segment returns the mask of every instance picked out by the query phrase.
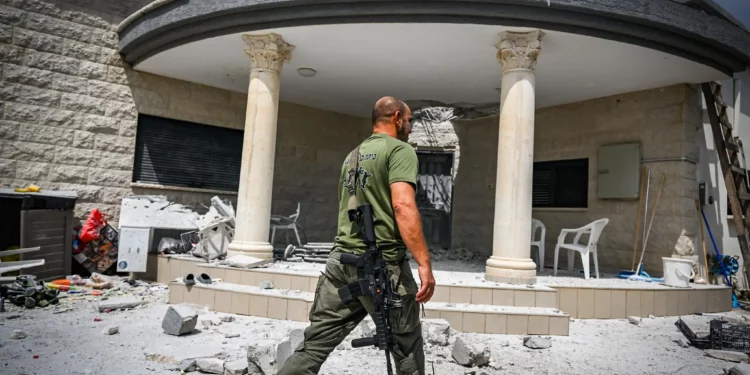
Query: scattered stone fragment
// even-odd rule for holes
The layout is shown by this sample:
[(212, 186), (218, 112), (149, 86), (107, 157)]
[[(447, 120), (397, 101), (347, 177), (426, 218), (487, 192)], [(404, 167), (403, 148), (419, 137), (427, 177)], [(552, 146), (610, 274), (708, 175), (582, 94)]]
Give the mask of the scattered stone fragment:
[(274, 287), (272, 282), (268, 280), (263, 280), (262, 282), (261, 280), (260, 287), (262, 289), (273, 289), (273, 287)]
[(240, 337), (240, 334), (238, 333), (227, 333), (226, 335), (225, 333), (225, 338), (235, 338)]
[(118, 333), (119, 333), (119, 327), (117, 326), (111, 326), (107, 327), (102, 330), (102, 334), (107, 335), (114, 335)]
[(510, 346), (510, 344), (508, 340), (503, 340), (496, 343), (496, 345), (500, 347), (506, 347)]
[(684, 348), (688, 348), (690, 346), (688, 341), (686, 339), (682, 338), (678, 338), (673, 340), (673, 342), (677, 343), (680, 347)]
[(224, 375), (244, 375), (248, 373), (248, 364), (246, 359), (242, 359), (234, 361), (224, 363)]
[(224, 361), (220, 359), (216, 358), (200, 358), (196, 360), (196, 366), (197, 370), (205, 373), (218, 374), (224, 374)]
[(452, 357), (457, 363), (467, 367), (482, 366), (486, 365), (490, 362), (491, 353), (489, 347), (481, 348), (475, 345), (466, 343), (463, 339), (459, 337), (456, 340), (453, 346), (452, 353)]
[(5, 320), (9, 320), (16, 319), (20, 318), (22, 316), (19, 314), (10, 314), (6, 316), (5, 315)]
[(444, 346), (448, 345), (450, 336), (451, 327), (448, 321), (441, 319), (426, 319), (421, 322), (422, 335), (425, 342), (431, 345), (435, 345)]
[(652, 314), (648, 314), (650, 315), (648, 316), (650, 319), (654, 319), (656, 317)]
[(162, 322), (162, 327), (166, 334), (177, 336), (192, 332), (196, 327), (198, 316), (195, 310), (187, 306), (178, 305), (174, 305), (169, 307)]
[(123, 309), (130, 309), (138, 307), (146, 303), (144, 301), (139, 299), (131, 298), (121, 298), (119, 299), (109, 300), (101, 302), (98, 305), (97, 311), (101, 313), (109, 310), (111, 311)]
[(303, 343), (304, 339), (304, 330), (302, 329), (294, 329), (290, 331), (290, 340), (293, 351), (294, 350), (301, 344)]
[(196, 360), (194, 359), (185, 359), (178, 365), (178, 369), (179, 371), (187, 373), (188, 372), (192, 372), (196, 370)]
[(750, 364), (742, 363), (740, 363), (729, 369), (725, 372), (729, 375), (750, 375)]
[(223, 315), (225, 316), (221, 316), (220, 319), (223, 322), (229, 323), (235, 321), (235, 317), (231, 315)]
[(708, 349), (703, 352), (707, 355), (714, 358), (726, 361), (734, 362), (738, 363), (742, 362), (746, 362), (750, 358), (747, 354), (740, 352), (728, 351)]
[(13, 331), (10, 337), (10, 339), (23, 339), (27, 337), (27, 335), (24, 331), (17, 329)]
[(633, 324), (637, 326), (641, 324), (642, 320), (640, 317), (634, 316), (630, 316), (626, 319), (628, 319), (629, 323)]
[(476, 371), (472, 370), (469, 370), (464, 372), (464, 375), (476, 375)]
[[(252, 374), (255, 371), (262, 371), (261, 374), (273, 374), (277, 371), (277, 349), (278, 343), (273, 340), (265, 339), (267, 340), (259, 340), (249, 346), (247, 350), (248, 371)], [(279, 365), (278, 369), (280, 369), (282, 365)]]
[(524, 338), (524, 346), (533, 349), (549, 349), (552, 345), (551, 339), (547, 337), (535, 336), (528, 336)]

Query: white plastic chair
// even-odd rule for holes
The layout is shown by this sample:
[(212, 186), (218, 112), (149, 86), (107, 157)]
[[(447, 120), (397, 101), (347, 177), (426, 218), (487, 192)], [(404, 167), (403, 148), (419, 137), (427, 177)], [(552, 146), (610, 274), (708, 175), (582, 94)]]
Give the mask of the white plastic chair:
[[(531, 242), (532, 247), (536, 246), (538, 251), (537, 258), (537, 262), (540, 271), (544, 271), (544, 259), (545, 251), (544, 247), (546, 234), (546, 228), (544, 224), (540, 221), (536, 219), (532, 219)], [(537, 239), (537, 231), (541, 231), (539, 239)]]
[(272, 233), (270, 242), (273, 246), (275, 238), (276, 230), (279, 229), (285, 230), (285, 235), (286, 237), (287, 243), (289, 242), (288, 237), (288, 233), (286, 230), (292, 229), (294, 232), (298, 242), (298, 246), (303, 246), (299, 234), (296, 221), (299, 217), (300, 213), (300, 203), (298, 202), (297, 210), (295, 214), (290, 215), (287, 217), (276, 215), (271, 215), (271, 223)]
[[(585, 279), (589, 279), (590, 273), (589, 254), (593, 252), (596, 277), (599, 278), (599, 274), (597, 254), (597, 242), (604, 228), (609, 222), (609, 218), (604, 218), (595, 221), (583, 227), (575, 229), (562, 229), (558, 238), (557, 244), (555, 248), (554, 263), (554, 276), (557, 276), (558, 253), (560, 248), (568, 249), (568, 268), (571, 273), (573, 271), (574, 259), (573, 251), (580, 252), (584, 271)], [(585, 234), (589, 235), (588, 243), (584, 245), (579, 243), (580, 237)], [(572, 233), (576, 233), (572, 243), (565, 243), (566, 236)]]

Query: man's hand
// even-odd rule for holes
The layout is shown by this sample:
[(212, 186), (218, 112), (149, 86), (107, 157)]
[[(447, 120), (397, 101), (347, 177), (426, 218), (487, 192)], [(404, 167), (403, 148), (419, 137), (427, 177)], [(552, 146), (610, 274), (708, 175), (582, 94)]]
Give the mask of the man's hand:
[(419, 266), (418, 271), (421, 283), (420, 288), (416, 296), (416, 301), (420, 303), (424, 303), (429, 301), (434, 293), (435, 281), (433, 275), (432, 270), (430, 266), (426, 267)]
[(412, 184), (405, 182), (395, 182), (390, 185), (392, 202), (393, 207), (399, 231), (406, 245), (419, 267), (418, 270), (421, 283), (420, 289), (416, 296), (416, 300), (420, 303), (427, 302), (432, 297), (434, 290), (435, 282), (432, 271), (428, 249), (423, 234), (420, 214), (416, 205), (415, 196), (415, 190)]

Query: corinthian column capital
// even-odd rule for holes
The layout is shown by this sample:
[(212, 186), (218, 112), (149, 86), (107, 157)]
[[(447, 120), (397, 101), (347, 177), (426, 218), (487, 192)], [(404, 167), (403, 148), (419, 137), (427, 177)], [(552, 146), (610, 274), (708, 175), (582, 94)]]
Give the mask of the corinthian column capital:
[(504, 71), (520, 69), (531, 70), (535, 69), (536, 63), (541, 50), (541, 40), (544, 34), (539, 30), (528, 32), (519, 32), (505, 31), (500, 34), (500, 42), (496, 44), (498, 51), (497, 56), (498, 60), (502, 65)]
[(284, 41), (280, 34), (273, 33), (259, 35), (243, 34), (242, 38), (245, 44), (245, 53), (251, 58), (251, 69), (271, 70), (280, 73), (283, 64), (291, 59), (291, 53), (294, 48), (294, 46)]

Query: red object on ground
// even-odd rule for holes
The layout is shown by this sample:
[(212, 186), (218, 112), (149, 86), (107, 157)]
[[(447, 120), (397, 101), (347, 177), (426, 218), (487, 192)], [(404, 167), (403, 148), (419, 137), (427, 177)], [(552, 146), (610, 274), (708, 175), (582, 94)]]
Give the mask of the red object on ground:
[(34, 359), (38, 359), (40, 357), (38, 355), (34, 355), (33, 357)]
[(92, 290), (92, 295), (95, 296), (100, 296), (104, 293), (100, 290)]
[(80, 232), (79, 238), (82, 242), (87, 243), (98, 238), (99, 238), (101, 229), (105, 226), (105, 220), (102, 214), (98, 209), (94, 208), (91, 212), (88, 218), (82, 228)]
[(94, 318), (94, 321), (96, 322), (100, 322), (103, 320), (100, 318)]
[(70, 285), (71, 283), (71, 281), (66, 279), (57, 279), (59, 280), (54, 280), (51, 282), (52, 284), (61, 285)]

